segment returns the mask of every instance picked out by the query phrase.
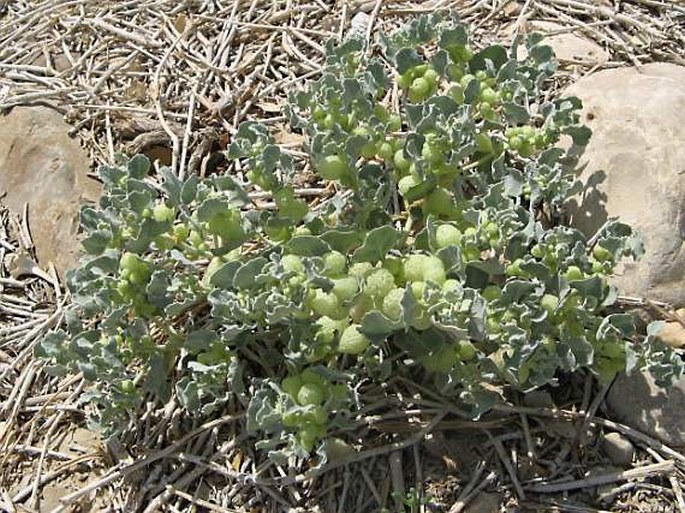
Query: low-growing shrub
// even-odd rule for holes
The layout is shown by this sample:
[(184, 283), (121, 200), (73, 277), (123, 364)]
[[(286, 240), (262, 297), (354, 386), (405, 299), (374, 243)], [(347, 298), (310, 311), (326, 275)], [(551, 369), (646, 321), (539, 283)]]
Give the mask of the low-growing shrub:
[[(590, 240), (564, 223), (564, 201), (580, 190), (573, 169), (591, 131), (579, 123), (577, 98), (548, 98), (548, 85), (556, 67), (551, 49), (536, 34), (526, 38), (527, 58), (518, 62), (514, 47), (493, 46), (475, 52), (462, 23), (433, 16), (420, 18), (391, 36), (383, 37), (374, 53), (356, 38), (331, 46), (323, 76), (291, 96), (287, 111), (291, 126), (305, 136), (311, 167), (321, 181), (333, 181), (331, 197), (312, 206), (297, 195), (293, 180), (303, 170), (260, 123), (243, 122), (226, 153), (242, 173), (181, 181), (167, 168), (150, 177), (150, 163), (141, 155), (98, 170), (105, 189), (99, 208), (83, 208), (81, 219), (88, 256), (67, 278), (73, 300), (62, 328), (41, 341), (36, 353), (50, 360), (53, 372), (79, 369), (92, 384), (88, 397), (95, 418), (109, 431), (124, 430), (143, 402), (166, 403), (174, 392), (188, 415), (217, 415), (230, 399), (247, 411), (247, 428), (271, 455), (305, 457), (322, 448), (330, 430), (347, 427), (367, 402), (370, 387), (377, 393), (390, 378), (403, 377), (469, 407), (476, 417), (501, 400), (503, 387), (524, 391), (555, 382), (559, 372), (584, 368), (606, 381), (620, 371), (649, 367), (664, 384), (680, 372), (680, 360), (662, 346), (636, 334), (632, 316), (612, 309), (618, 294), (606, 281), (618, 259), (639, 254), (640, 242), (627, 225), (612, 221)], [(274, 209), (255, 209), (248, 192), (256, 187), (273, 195)], [(342, 440), (335, 440), (328, 446), (341, 449)]]

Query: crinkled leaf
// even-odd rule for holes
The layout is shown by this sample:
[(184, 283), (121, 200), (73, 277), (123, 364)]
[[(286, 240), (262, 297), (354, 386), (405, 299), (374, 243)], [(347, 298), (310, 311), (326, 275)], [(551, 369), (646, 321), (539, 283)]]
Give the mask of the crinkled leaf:
[(306, 235), (292, 237), (285, 246), (288, 252), (300, 256), (321, 256), (330, 251), (331, 248), (321, 237)]
[(361, 247), (354, 252), (352, 259), (355, 262), (368, 262), (375, 263), (380, 260), (383, 260), (388, 253), (396, 244), (400, 236), (398, 232), (391, 226), (386, 225), (374, 229), (368, 232)]
[(148, 175), (150, 167), (150, 161), (146, 155), (139, 154), (133, 157), (132, 157), (127, 166), (128, 171), (131, 177), (137, 179), (143, 179)]
[(340, 230), (330, 230), (323, 233), (319, 238), (326, 242), (332, 250), (335, 250), (344, 254), (348, 254), (353, 249), (361, 245), (364, 239), (363, 233), (357, 230), (344, 231)]
[(397, 69), (400, 74), (404, 74), (408, 70), (414, 67), (423, 63), (423, 60), (413, 48), (401, 48), (395, 56), (395, 60)]
[(469, 62), (469, 67), (472, 72), (474, 72), (481, 70), (487, 70), (487, 61), (490, 61), (494, 67), (495, 71), (499, 70), (508, 60), (506, 49), (502, 46), (498, 45), (494, 45), (486, 48), (474, 55), (472, 59)]
[(402, 325), (389, 319), (379, 312), (377, 311), (371, 311), (364, 316), (361, 326), (360, 331), (372, 341), (376, 343), (382, 342), (390, 335), (397, 330), (402, 328)]
[(171, 206), (178, 206), (181, 202), (181, 195), (183, 184), (169, 167), (163, 166), (159, 172), (163, 179), (162, 186), (163, 190), (166, 192), (168, 200)]
[(250, 260), (242, 265), (235, 273), (233, 280), (234, 287), (241, 289), (250, 289), (256, 287), (256, 277), (264, 272), (264, 267), (268, 261), (265, 257), (258, 257)]
[(181, 191), (181, 200), (185, 205), (189, 204), (196, 199), (199, 179), (196, 174), (191, 174), (186, 180), (183, 184)]
[(212, 275), (209, 281), (211, 285), (219, 288), (226, 289), (233, 288), (235, 275), (242, 264), (238, 261), (230, 261), (219, 267)]

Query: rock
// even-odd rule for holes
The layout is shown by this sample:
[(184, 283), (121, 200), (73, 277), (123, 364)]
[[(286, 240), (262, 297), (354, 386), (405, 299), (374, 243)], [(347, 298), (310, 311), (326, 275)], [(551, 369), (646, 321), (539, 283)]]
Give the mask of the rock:
[(619, 433), (612, 432), (603, 436), (601, 442), (601, 447), (603, 451), (609, 459), (612, 464), (626, 467), (631, 464), (636, 450), (630, 441)]
[(666, 322), (656, 336), (668, 345), (674, 348), (680, 348), (685, 347), (685, 326), (677, 321)]
[[(549, 46), (553, 49), (557, 59), (561, 63), (581, 63), (587, 66), (601, 65), (609, 61), (609, 55), (601, 46), (590, 40), (579, 36), (571, 32), (555, 33), (569, 28), (553, 22), (539, 21), (528, 21), (525, 27), (527, 32), (538, 32), (542, 34), (552, 34), (545, 37), (543, 43)], [(520, 45), (517, 50), (517, 58), (522, 59), (526, 57), (525, 45)], [(513, 34), (514, 24), (504, 28), (502, 32), (507, 36)]]
[(498, 493), (480, 492), (471, 503), (469, 503), (464, 511), (467, 513), (497, 513), (501, 511), (503, 499), (502, 494)]
[(541, 390), (535, 390), (525, 394), (523, 398), (523, 402), (524, 406), (528, 407), (541, 408), (552, 408), (555, 406), (552, 398), (549, 392)]
[(682, 120), (685, 115), (685, 67), (663, 63), (644, 65), (640, 70), (629, 68), (604, 70), (582, 78), (567, 90), (565, 94), (578, 96), (583, 102), (582, 120), (592, 129), (593, 135), (580, 164), (587, 164), (580, 176), (587, 189), (569, 207), (572, 224), (589, 236), (593, 235), (609, 217), (616, 216), (639, 231), (644, 239), (646, 254), (639, 262), (623, 262), (617, 268), (613, 282), (624, 295), (644, 297), (668, 302), (678, 306), (685, 305), (685, 175), (685, 145), (678, 143), (684, 136)]
[(49, 484), (42, 488), (42, 494), (41, 511), (53, 511), (60, 508), (62, 505), (60, 501), (63, 498), (74, 492), (74, 489), (61, 484)]
[(637, 372), (628, 376), (624, 374), (620, 375), (614, 383), (607, 396), (607, 403), (614, 418), (618, 421), (661, 440), (667, 444), (678, 447), (685, 447), (685, 375), (669, 389), (664, 389), (657, 386), (650, 374)]
[(7, 193), (2, 200), (12, 211), (21, 215), (25, 202), (29, 207), (29, 227), (36, 249), (40, 265), (46, 269), (48, 262), (53, 262), (60, 273), (76, 264), (80, 249), (77, 235), (78, 225), (78, 213), (83, 202), (96, 202), (101, 189), (96, 181), (87, 177), (90, 162), (78, 142), (68, 137), (69, 126), (58, 112), (45, 107), (16, 107), (0, 119), (0, 191)]
[(59, 451), (67, 453), (72, 452), (79, 454), (88, 453), (96, 453), (103, 448), (104, 443), (99, 433), (85, 428), (77, 427), (70, 431), (63, 439), (59, 447)]

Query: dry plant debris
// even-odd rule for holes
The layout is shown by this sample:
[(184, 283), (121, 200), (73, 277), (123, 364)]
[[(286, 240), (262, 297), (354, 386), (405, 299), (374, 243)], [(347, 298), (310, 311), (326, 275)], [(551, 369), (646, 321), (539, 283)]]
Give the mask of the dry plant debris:
[[(559, 409), (508, 406), (478, 424), (462, 419), (452, 406), (435, 401), (415, 402), (416, 384), (394, 382), (405, 402), (372, 406), (357, 434), (364, 447), (353, 459), (330, 463), (324, 469), (297, 476), (240, 448), (239, 419), (230, 414), (202, 425), (178, 426), (174, 408), (162, 413), (160, 426), (151, 423), (157, 411), (143, 417), (127, 442), (131, 454), (112, 441), (107, 446), (82, 436), (84, 413), (79, 401), (84, 384), (80, 375), (52, 379), (32, 356), (33, 345), (47, 330), (62, 321), (62, 307), (68, 299), (52, 272), (34, 265), (27, 222), (2, 209), (0, 221), (0, 509), (8, 511), (44, 510), (71, 511), (94, 509), (105, 511), (187, 511), (194, 505), (199, 511), (392, 511), (428, 511), (432, 502), (451, 512), (463, 511), (483, 488), (503, 489), (503, 502), (533, 511), (601, 511), (586, 505), (598, 498), (613, 511), (684, 511), (685, 456), (639, 432), (600, 417), (604, 389), (595, 391), (590, 382), (569, 381), (566, 397), (554, 397)], [(282, 130), (281, 105), (287, 92), (320, 73), (325, 43), (355, 29), (372, 38), (379, 27), (388, 30), (418, 13), (455, 8), (471, 26), (474, 38), (484, 44), (499, 40), (503, 27), (513, 24), (523, 32), (531, 20), (552, 21), (601, 45), (612, 57), (605, 67), (664, 61), (685, 64), (685, 8), (676, 1), (630, 0), (619, 2), (580, 0), (497, 0), (400, 2), (391, 0), (345, 1), (303, 0), (98, 2), (85, 0), (17, 1), (0, 1), (0, 109), (48, 103), (65, 114), (95, 166), (111, 161), (116, 151), (153, 153), (180, 175), (211, 173), (224, 165), (216, 150), (223, 149), (241, 121), (256, 118)], [(603, 430), (621, 432), (639, 448), (631, 470), (604, 468), (597, 441)], [(595, 69), (579, 62), (568, 64), (558, 88)], [(282, 131), (282, 142), (297, 151), (300, 139)], [(50, 505), (47, 491), (54, 484), (65, 489)]]

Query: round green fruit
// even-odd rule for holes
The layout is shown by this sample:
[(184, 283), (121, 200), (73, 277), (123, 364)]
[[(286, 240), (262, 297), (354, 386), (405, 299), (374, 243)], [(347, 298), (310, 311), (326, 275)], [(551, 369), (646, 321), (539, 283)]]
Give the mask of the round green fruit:
[(284, 378), (281, 384), (281, 388), (292, 397), (296, 399), (299, 391), (302, 386), (302, 381), (299, 376), (289, 376)]
[(553, 315), (559, 305), (559, 299), (557, 296), (550, 294), (544, 294), (541, 299), (540, 302), (541, 307), (549, 314), (547, 315)]
[(566, 279), (570, 281), (582, 280), (585, 277), (584, 274), (580, 268), (576, 266), (569, 266), (565, 274)]
[(347, 276), (332, 280), (334, 284), (331, 291), (341, 302), (352, 301), (359, 291), (358, 281), (356, 277), (352, 276)]
[(429, 258), (425, 255), (419, 254), (410, 255), (405, 259), (403, 267), (403, 272), (406, 282), (422, 282), (424, 278), (424, 270), (427, 258)]
[(473, 360), (476, 356), (477, 351), (476, 348), (472, 342), (468, 340), (461, 340), (457, 342), (457, 352), (462, 361), (468, 361)]
[(376, 155), (376, 144), (373, 142), (368, 142), (361, 148), (360, 152), (361, 156), (367, 159), (373, 159)]
[(403, 74), (399, 75), (397, 78), (397, 82), (398, 86), (402, 89), (407, 89), (411, 86), (412, 80), (412, 75), (409, 70)]
[(399, 148), (394, 155), (393, 162), (396, 168), (403, 174), (408, 173), (411, 163), (404, 155), (404, 150)]
[(337, 296), (331, 292), (325, 292), (320, 289), (316, 289), (309, 303), (311, 308), (317, 315), (330, 317), (331, 319), (338, 320), (347, 316), (347, 311), (342, 306)]
[(400, 130), (402, 126), (402, 122), (400, 116), (396, 114), (391, 114), (388, 119), (388, 130), (395, 132)]
[(358, 355), (366, 351), (370, 344), (370, 342), (366, 336), (359, 331), (360, 325), (354, 324), (346, 328), (341, 335), (339, 345), (339, 352), (345, 354)]
[(133, 271), (139, 268), (142, 264), (142, 259), (137, 255), (129, 252), (125, 252), (121, 257), (120, 262), (120, 269), (124, 270)]
[(401, 318), (403, 310), (402, 307), (401, 302), (404, 296), (405, 290), (400, 288), (395, 288), (388, 293), (383, 300), (381, 310), (384, 315), (390, 319), (397, 321)]
[(600, 245), (596, 245), (593, 249), (592, 253), (594, 258), (600, 262), (603, 262), (613, 260), (613, 255), (611, 251), (607, 249)]
[(428, 256), (424, 262), (424, 266), (423, 275), (424, 281), (429, 281), (441, 286), (446, 280), (446, 272), (442, 260), (436, 256)]
[(381, 143), (378, 148), (377, 153), (379, 157), (385, 161), (389, 161), (393, 159), (395, 153), (393, 147), (391, 143), (386, 141)]
[(454, 226), (447, 224), (443, 224), (438, 226), (435, 233), (436, 243), (438, 248), (443, 248), (449, 246), (458, 246), (462, 238), (462, 234), (460, 230)]
[(423, 77), (431, 86), (435, 86), (436, 83), (438, 79), (438, 74), (434, 69), (430, 68), (428, 69), (427, 69), (423, 76)]
[(437, 216), (450, 217), (455, 213), (456, 206), (451, 194), (445, 189), (441, 187), (438, 187), (425, 197), (423, 206), (426, 213), (433, 214)]
[(322, 178), (329, 180), (339, 180), (347, 171), (347, 165), (343, 158), (338, 155), (330, 155), (323, 158), (317, 169)]
[(153, 215), (154, 219), (158, 222), (172, 222), (175, 217), (175, 213), (174, 209), (162, 203), (155, 205), (153, 211)]
[(297, 393), (297, 401), (301, 406), (311, 405), (315, 406), (320, 405), (325, 401), (326, 393), (324, 389), (321, 385), (314, 383), (303, 383)]
[(431, 84), (427, 79), (423, 77), (418, 78), (414, 79), (409, 89), (408, 97), (411, 102), (416, 103), (423, 101), (427, 98), (431, 91)]
[(341, 253), (337, 251), (333, 251), (326, 253), (323, 257), (324, 265), (324, 269), (323, 271), (325, 275), (330, 277), (339, 276), (343, 274), (345, 270), (346, 264), (346, 257)]
[(496, 285), (489, 285), (483, 290), (481, 294), (483, 298), (490, 302), (494, 301), (500, 298), (502, 291), (500, 287)]
[(372, 271), (367, 277), (364, 289), (364, 294), (375, 299), (381, 299), (391, 290), (395, 287), (394, 277), (392, 273), (386, 269), (382, 268)]
[(511, 136), (508, 140), (509, 147), (513, 150), (518, 151), (522, 148), (523, 141), (520, 137), (516, 136)]
[(499, 95), (491, 88), (487, 87), (481, 91), (481, 99), (482, 101), (491, 105), (495, 104), (499, 99)]
[(407, 175), (399, 180), (398, 185), (398, 189), (401, 195), (404, 196), (408, 193), (408, 191), (420, 183), (418, 181), (413, 175)]

